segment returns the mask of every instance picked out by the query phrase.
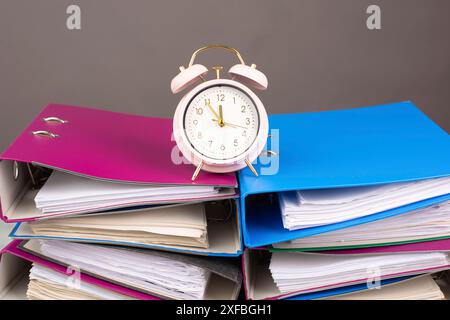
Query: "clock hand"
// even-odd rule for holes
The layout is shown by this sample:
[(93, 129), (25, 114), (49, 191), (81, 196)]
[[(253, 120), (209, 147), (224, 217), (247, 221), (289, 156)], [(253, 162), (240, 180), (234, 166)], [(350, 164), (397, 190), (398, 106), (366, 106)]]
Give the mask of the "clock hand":
[[(227, 122), (224, 122), (224, 125), (237, 128), (242, 128), (247, 130), (248, 128), (246, 127), (231, 123)], [(212, 121), (218, 122), (218, 120), (216, 119), (212, 119)]]
[(214, 115), (219, 123), (220, 125), (220, 120), (221, 118), (217, 113), (212, 107), (209, 101), (207, 104), (206, 104), (209, 109)]
[(220, 117), (219, 121), (219, 125), (222, 127), (224, 126), (224, 122), (223, 115), (222, 105), (219, 105), (219, 113)]
[(232, 127), (246, 129), (246, 130), (249, 128), (242, 126), (226, 122), (224, 122), (224, 124)]

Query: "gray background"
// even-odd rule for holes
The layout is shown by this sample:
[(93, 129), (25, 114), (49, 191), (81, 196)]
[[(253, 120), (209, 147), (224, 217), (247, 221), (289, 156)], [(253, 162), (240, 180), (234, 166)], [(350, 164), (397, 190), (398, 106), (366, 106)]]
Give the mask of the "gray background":
[[(171, 117), (179, 98), (169, 92), (169, 83), (181, 64), (186, 64), (193, 50), (208, 43), (224, 43), (238, 48), (248, 63), (255, 63), (269, 76), (269, 91), (259, 94), (270, 113), (300, 112), (347, 108), (407, 100), (411, 100), (449, 132), (450, 126), (450, 1), (446, 0), (338, 0), (279, 0), (275, 1), (251, 0), (161, 0), (157, 1), (141, 0), (0, 0), (0, 150), (6, 147), (40, 109), (50, 102), (89, 106), (152, 116)], [(369, 4), (379, 4), (382, 10), (382, 30), (371, 31), (366, 28), (366, 9)], [(81, 5), (82, 30), (69, 32), (66, 27), (66, 7), (71, 4)], [(214, 51), (200, 56), (199, 62), (209, 65), (220, 63), (227, 67), (235, 63), (233, 56)]]

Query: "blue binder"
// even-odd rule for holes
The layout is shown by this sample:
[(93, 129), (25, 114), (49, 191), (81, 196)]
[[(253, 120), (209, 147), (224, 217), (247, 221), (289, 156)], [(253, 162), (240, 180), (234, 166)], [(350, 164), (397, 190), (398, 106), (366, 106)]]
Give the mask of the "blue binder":
[[(273, 115), (269, 117), (270, 129), (273, 135), (272, 150), (276, 145), (279, 136), (279, 155), (268, 164), (255, 163), (255, 168), (261, 173), (259, 177), (255, 177), (248, 168), (239, 172), (241, 200), (241, 213), (244, 242), (247, 247), (258, 247), (349, 227), (393, 216), (450, 199), (450, 194), (418, 202), (372, 215), (334, 224), (292, 231), (283, 228), (277, 197), (269, 194), (283, 191), (371, 185), (450, 176), (450, 136), (423, 113), (411, 102), (401, 102), (393, 104), (344, 110), (316, 112), (312, 113)], [(272, 166), (276, 168), (276, 161), (279, 162), (277, 173), (272, 175), (263, 174)]]
[[(238, 243), (238, 246), (234, 252), (212, 251), (207, 252), (199, 249), (186, 247), (187, 248), (182, 248), (174, 246), (154, 244), (147, 244), (135, 242), (131, 242), (116, 240), (106, 240), (89, 238), (56, 236), (47, 236), (35, 235), (31, 233), (26, 233), (20, 232), (21, 225), (27, 222), (22, 222), (16, 223), (9, 235), (9, 237), (13, 239), (28, 240), (33, 239), (56, 240), (80, 242), (93, 243), (107, 245), (126, 246), (137, 247), (147, 249), (171, 251), (179, 253), (217, 257), (238, 257), (242, 255), (243, 249), (242, 232), (240, 226), (240, 210), (239, 199), (235, 200), (236, 215), (235, 220), (236, 223), (235, 230)], [(226, 219), (231, 221), (231, 216)], [(121, 210), (114, 210), (115, 212), (119, 212)], [(135, 207), (136, 210), (139, 207)]]

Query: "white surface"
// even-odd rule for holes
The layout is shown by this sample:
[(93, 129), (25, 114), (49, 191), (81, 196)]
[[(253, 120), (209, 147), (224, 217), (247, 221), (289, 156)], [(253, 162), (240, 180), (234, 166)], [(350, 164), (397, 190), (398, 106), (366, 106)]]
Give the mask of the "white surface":
[(290, 230), (294, 230), (335, 223), (369, 215), (406, 205), (412, 203), (450, 193), (450, 177), (444, 178), (432, 179), (403, 183), (398, 183), (367, 187), (358, 187), (311, 190), (306, 190), (294, 192), (286, 192), (280, 194), (280, 203), (284, 227)]

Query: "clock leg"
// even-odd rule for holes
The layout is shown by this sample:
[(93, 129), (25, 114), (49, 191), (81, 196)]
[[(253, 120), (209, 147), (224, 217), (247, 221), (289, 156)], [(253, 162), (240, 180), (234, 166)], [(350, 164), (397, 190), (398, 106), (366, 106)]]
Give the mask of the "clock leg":
[(253, 166), (248, 159), (245, 159), (245, 162), (246, 164), (256, 177), (258, 177), (258, 174), (256, 170)]
[(198, 165), (191, 179), (193, 181), (195, 181), (203, 165), (203, 159)]

